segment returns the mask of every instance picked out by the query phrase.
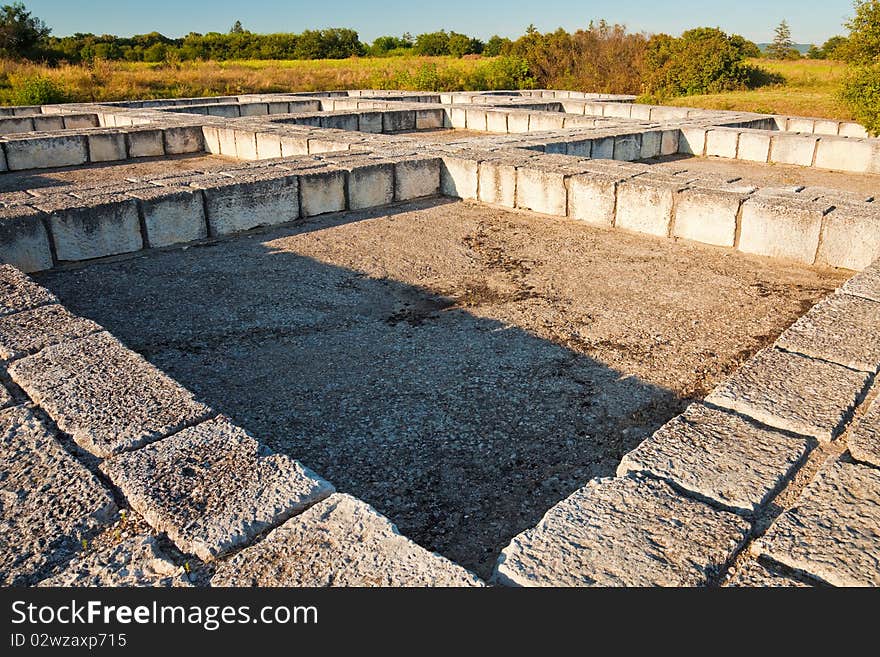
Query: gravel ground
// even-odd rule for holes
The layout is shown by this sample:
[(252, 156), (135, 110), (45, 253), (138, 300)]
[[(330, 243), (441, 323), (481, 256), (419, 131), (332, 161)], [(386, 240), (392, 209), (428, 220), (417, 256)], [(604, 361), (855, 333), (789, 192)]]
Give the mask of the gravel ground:
[(747, 256), (732, 251), (589, 227), (578, 222), (457, 202), (429, 201), (377, 212), (318, 217), (293, 227), (197, 247), (145, 253), (134, 258), (37, 276), (72, 309), (100, 323), (207, 402), (264, 441), (298, 459), (344, 491), (371, 503), (416, 541), (487, 577), (500, 550), (516, 534), (534, 525), (551, 506), (597, 475), (612, 475), (622, 455), (768, 343), (824, 295), (841, 284), (848, 274)]

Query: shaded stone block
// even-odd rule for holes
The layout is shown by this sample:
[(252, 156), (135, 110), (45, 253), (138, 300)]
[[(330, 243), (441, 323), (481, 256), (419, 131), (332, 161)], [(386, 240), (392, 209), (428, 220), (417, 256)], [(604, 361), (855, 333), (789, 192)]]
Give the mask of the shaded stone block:
[(8, 361), (35, 353), (48, 346), (67, 340), (81, 337), (102, 330), (100, 326), (90, 320), (75, 316), (60, 304), (51, 304), (16, 313), (0, 316), (0, 361)]
[(44, 214), (28, 206), (20, 205), (0, 208), (0, 261), (12, 265), (25, 272), (34, 272), (50, 269), (53, 264), (50, 243), (43, 220)]
[(48, 219), (58, 261), (76, 261), (136, 251), (143, 248), (136, 200), (116, 194), (72, 201), (67, 199), (40, 201), (38, 207), (49, 214)]
[(130, 194), (139, 200), (139, 206), (144, 222), (149, 247), (160, 247), (189, 242), (206, 238), (208, 233), (203, 200), (201, 191), (188, 187), (154, 187), (135, 191)]

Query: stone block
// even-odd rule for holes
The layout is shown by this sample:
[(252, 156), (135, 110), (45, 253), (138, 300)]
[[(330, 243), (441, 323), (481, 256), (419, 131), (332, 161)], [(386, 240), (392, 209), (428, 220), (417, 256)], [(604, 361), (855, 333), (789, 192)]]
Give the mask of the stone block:
[(237, 118), (241, 116), (241, 113), (239, 105), (230, 103), (230, 104), (222, 103), (224, 104), (215, 104), (205, 107), (207, 115), (228, 118)]
[(629, 135), (620, 135), (615, 137), (613, 153), (613, 159), (621, 161), (632, 161), (640, 159), (641, 149), (641, 134), (631, 134)]
[(880, 533), (876, 530), (880, 524), (880, 470), (862, 465), (829, 461), (821, 469), (813, 482), (809, 484), (793, 507), (777, 519), (765, 535), (752, 546), (753, 552), (833, 586), (880, 586)]
[(472, 574), (439, 555), (428, 551), (399, 534), (395, 526), (365, 503), (348, 495), (334, 494), (274, 530), (260, 543), (242, 551), (218, 567), (211, 582), (213, 586), (370, 587), (441, 587), (478, 586), (482, 583)]
[(564, 172), (560, 170), (532, 168), (528, 166), (517, 166), (516, 207), (550, 215), (561, 216), (567, 216), (567, 192)]
[(322, 128), (334, 129), (352, 131), (357, 131), (359, 126), (357, 114), (332, 114), (334, 115), (322, 116), (320, 119)]
[(592, 140), (591, 151), (591, 158), (595, 160), (601, 159), (608, 160), (613, 160), (615, 139), (614, 137), (602, 137)]
[(699, 499), (703, 499), (741, 514), (752, 515), (763, 509), (800, 465), (810, 449), (809, 440), (796, 438), (758, 426), (733, 414), (709, 408), (700, 404), (693, 404), (682, 414), (669, 422), (622, 459), (617, 471), (618, 477), (633, 473), (643, 473), (669, 481), (676, 487)]
[(309, 141), (307, 137), (303, 136), (281, 135), (280, 139), (281, 141), (282, 156), (286, 158), (298, 156), (307, 155), (309, 151)]
[(101, 468), (125, 495), (132, 507), (157, 531), (163, 531), (183, 551), (208, 561), (248, 544), (261, 533), (281, 523), (332, 493), (333, 487), (287, 456), (275, 453), (222, 416), (185, 429), (166, 439), (135, 451), (118, 455), (103, 462)]
[(743, 544), (749, 534), (749, 524), (742, 518), (679, 495), (662, 481), (627, 477), (596, 479), (552, 508), (537, 526), (520, 534), (503, 550), (496, 566), (495, 579), (501, 584), (521, 586), (704, 586)]
[(358, 130), (362, 132), (371, 133), (382, 133), (383, 127), (382, 112), (359, 112), (358, 117)]
[(85, 135), (62, 135), (60, 136), (34, 137), (25, 139), (11, 139), (4, 144), (8, 168), (12, 171), (41, 168), (49, 168), (81, 165), (87, 163), (87, 144)]
[(35, 283), (18, 269), (8, 264), (0, 264), (0, 316), (40, 307), (47, 304), (58, 303), (57, 297), (44, 288)]
[(508, 133), (520, 134), (529, 132), (530, 116), (528, 112), (519, 110), (521, 111), (510, 111), (507, 115), (507, 119)]
[(663, 156), (677, 154), (679, 150), (679, 145), (681, 137), (680, 130), (676, 129), (677, 130), (665, 130), (662, 132), (661, 147), (660, 155)]
[(60, 115), (41, 115), (33, 117), (34, 130), (42, 132), (56, 131), (64, 129), (64, 118)]
[(707, 403), (739, 412), (769, 426), (828, 442), (838, 436), (863, 393), (870, 378), (866, 373), (856, 371), (834, 364), (771, 348), (759, 353), (706, 397)]
[(786, 130), (790, 132), (809, 134), (809, 135), (813, 134), (815, 126), (815, 120), (810, 118), (800, 117), (789, 117), (788, 124)]
[(545, 112), (532, 112), (529, 117), (529, 132), (540, 132), (560, 130), (563, 128), (564, 116), (560, 114)]
[(440, 192), (440, 158), (417, 158), (409, 160), (402, 160), (395, 163), (395, 200), (399, 201), (435, 195)]
[(863, 271), (847, 281), (842, 287), (841, 290), (846, 293), (875, 301), (880, 302), (880, 259)]
[(483, 132), (487, 132), (487, 123), (486, 110), (482, 108), (469, 108), (465, 110), (466, 118), (466, 129), (473, 131)]
[(453, 129), (466, 129), (466, 108), (462, 107), (452, 107), (447, 110), (450, 124)]
[(77, 555), (61, 572), (39, 582), (40, 587), (187, 587), (191, 586), (184, 568), (175, 564), (153, 536), (140, 534)]
[(874, 155), (876, 151), (880, 150), (877, 145), (868, 141), (843, 138), (822, 137), (818, 142), (815, 161), (816, 167), (840, 171), (859, 173), (870, 172)]
[(788, 164), (808, 167), (813, 165), (818, 139), (818, 137), (787, 133), (773, 135), (771, 145), (769, 162)]
[(128, 154), (130, 158), (151, 157), (159, 157), (165, 154), (164, 147), (164, 143), (162, 131), (158, 129), (142, 129), (126, 132), (125, 136)]
[(678, 152), (684, 154), (699, 156), (705, 155), (707, 128), (689, 128), (685, 127), (680, 129), (679, 147)]
[(847, 440), (847, 444), (852, 457), (857, 460), (871, 465), (880, 468), (880, 397), (874, 397), (873, 401), (866, 411), (856, 422), (850, 431)]
[(416, 110), (415, 115), (415, 130), (421, 130), (439, 129), (443, 128), (444, 118), (444, 110), (439, 108), (437, 109), (424, 109)]
[(69, 130), (74, 129), (80, 129), (98, 127), (99, 124), (97, 114), (77, 114), (75, 115), (63, 115), (64, 128)]
[(394, 132), (410, 131), (415, 130), (415, 110), (388, 110), (383, 112), (382, 116), (383, 124), (383, 132), (387, 133)]
[(732, 159), (736, 159), (739, 139), (739, 131), (731, 129), (713, 129), (708, 132), (706, 136), (706, 156), (711, 156)]
[(838, 134), (842, 137), (847, 137), (863, 139), (868, 138), (869, 136), (866, 129), (862, 126), (856, 123), (848, 122), (844, 122), (840, 124), (840, 128)]
[(635, 178), (621, 183), (618, 187), (615, 226), (626, 229), (658, 236), (667, 237), (669, 233), (675, 197), (681, 187), (678, 183), (671, 183)]
[(164, 150), (167, 155), (171, 155), (193, 153), (200, 153), (205, 151), (204, 138), (201, 126), (176, 126), (163, 129), (164, 141)]
[(135, 191), (130, 194), (139, 200), (139, 206), (146, 232), (147, 246), (151, 248), (161, 247), (204, 239), (208, 236), (202, 191), (188, 187), (154, 187)]
[(202, 421), (212, 413), (208, 407), (196, 401), (190, 393), (106, 332), (102, 332), (51, 346), (34, 355), (15, 361), (9, 368), (10, 376), (57, 424), (60, 429), (72, 435), (77, 444), (96, 456), (105, 457), (115, 453), (138, 448), (148, 443), (165, 437), (187, 426)]
[(693, 188), (684, 190), (680, 193), (675, 209), (675, 218), (672, 231), (674, 236), (709, 244), (732, 247), (735, 242), (738, 212), (746, 196), (717, 189), (707, 189)]
[(639, 157), (636, 159), (647, 159), (659, 157), (661, 153), (663, 135), (663, 131), (649, 131), (642, 133)]
[(755, 132), (740, 132), (738, 151), (738, 159), (755, 162), (763, 163), (767, 163), (769, 160), (771, 141), (771, 135), (767, 133)]
[(143, 246), (136, 202), (132, 199), (119, 195), (107, 195), (78, 200), (63, 199), (57, 203), (53, 201), (41, 202), (38, 207), (49, 214), (48, 219), (58, 261), (76, 261), (130, 252), (140, 250)]
[(616, 197), (619, 178), (613, 176), (598, 174), (573, 175), (569, 180), (568, 195), (568, 216), (591, 224), (609, 227), (613, 225), (615, 219)]
[(73, 315), (60, 304), (51, 304), (12, 314), (0, 316), (0, 362), (8, 362), (37, 352), (47, 347), (67, 340), (79, 338), (102, 330), (100, 326), (90, 320)]
[(231, 234), (264, 226), (271, 226), (299, 219), (299, 185), (296, 175), (272, 175), (268, 176), (237, 174), (234, 178), (216, 178), (195, 185), (203, 189), (209, 234), (213, 237)]
[(0, 262), (10, 264), (25, 272), (34, 272), (50, 269), (53, 264), (49, 240), (43, 220), (43, 214), (27, 206), (0, 207)]
[(834, 294), (820, 302), (781, 335), (776, 344), (780, 348), (873, 374), (880, 372), (880, 343), (875, 338), (880, 332), (880, 303), (845, 294)]
[(89, 471), (72, 458), (45, 426), (23, 405), (0, 412), (0, 468), (3, 472), (2, 501), (0, 513), (0, 582), (5, 586), (24, 586), (33, 584), (44, 577), (52, 567), (61, 564), (81, 549), (81, 541), (89, 538), (104, 525), (110, 523), (117, 509), (113, 497)]
[(239, 107), (241, 117), (252, 116), (264, 116), (268, 114), (268, 103), (257, 102), (255, 103), (241, 103)]
[(276, 133), (270, 132), (260, 132), (256, 134), (256, 151), (257, 159), (267, 159), (282, 158), (281, 136)]
[(475, 159), (443, 156), (441, 166), (441, 193), (446, 196), (464, 199), (477, 199), (478, 191), (478, 174), (479, 162)]
[(348, 208), (352, 210), (384, 206), (394, 202), (394, 168), (393, 163), (382, 163), (351, 167), (348, 172)]
[(754, 196), (743, 203), (741, 218), (741, 234), (738, 248), (743, 252), (759, 255), (792, 259), (808, 264), (813, 264), (816, 258), (822, 224), (826, 208), (817, 204), (785, 198)]
[(301, 175), (299, 179), (300, 203), (300, 212), (302, 217), (308, 217), (322, 214), (343, 211), (346, 206), (345, 183), (345, 172), (337, 170), (325, 170)]
[(257, 149), (257, 138), (256, 133), (249, 130), (234, 130), (235, 152), (235, 157), (241, 160), (252, 161), (259, 159)]
[(483, 202), (513, 208), (516, 203), (515, 193), (516, 189), (516, 164), (495, 160), (490, 160), (479, 163), (479, 200)]
[(486, 112), (487, 126), (487, 131), (493, 133), (508, 134), (508, 113), (504, 111), (490, 111), (492, 110)]
[(88, 135), (89, 160), (96, 163), (123, 160), (127, 159), (127, 153), (124, 133), (97, 133)]

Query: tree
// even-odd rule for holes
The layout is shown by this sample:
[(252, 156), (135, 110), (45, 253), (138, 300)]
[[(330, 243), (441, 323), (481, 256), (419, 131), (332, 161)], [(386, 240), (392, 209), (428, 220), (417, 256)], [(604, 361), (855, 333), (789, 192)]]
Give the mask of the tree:
[(738, 34), (734, 34), (729, 37), (730, 44), (742, 52), (743, 57), (750, 58), (757, 58), (761, 57), (761, 51), (757, 44)]
[(780, 60), (799, 58), (800, 54), (795, 48), (792, 40), (790, 27), (784, 19), (776, 28), (774, 40), (767, 49), (767, 53), (770, 58)]
[(493, 57), (501, 55), (504, 49), (509, 47), (511, 43), (511, 39), (503, 38), (497, 35), (493, 35), (486, 43), (483, 50), (483, 54), (488, 57)]
[(416, 38), (414, 46), (414, 52), (419, 55), (428, 56), (435, 56), (450, 55), (450, 50), (449, 48), (450, 36), (443, 30), (437, 32), (420, 34)]
[(820, 49), (825, 59), (839, 60), (843, 58), (844, 54), (844, 49), (847, 45), (848, 41), (846, 37), (840, 36), (833, 36), (824, 43)]
[(16, 58), (22, 57), (26, 58), (36, 56), (38, 52), (38, 47), (48, 36), (51, 30), (38, 18), (32, 16), (22, 3), (16, 2), (11, 5), (0, 6), (0, 56)]
[(880, 62), (880, 0), (855, 0), (855, 16), (846, 23), (846, 27), (851, 31), (846, 46), (841, 49), (846, 61), (853, 64), (865, 66)]
[(243, 34), (247, 31), (243, 27), (240, 20), (236, 20), (232, 26), (229, 31), (230, 34)]

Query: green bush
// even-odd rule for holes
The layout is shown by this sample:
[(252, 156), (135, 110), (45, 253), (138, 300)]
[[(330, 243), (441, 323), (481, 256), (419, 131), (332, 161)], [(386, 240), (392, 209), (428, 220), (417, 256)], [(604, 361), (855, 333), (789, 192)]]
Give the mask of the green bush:
[(16, 105), (41, 105), (67, 102), (68, 98), (63, 88), (47, 77), (37, 75), (23, 78), (12, 82), (12, 102)]
[(841, 99), (846, 103), (853, 113), (856, 120), (867, 128), (868, 132), (875, 136), (880, 136), (880, 63), (870, 66), (851, 67), (844, 80), (840, 94)]

